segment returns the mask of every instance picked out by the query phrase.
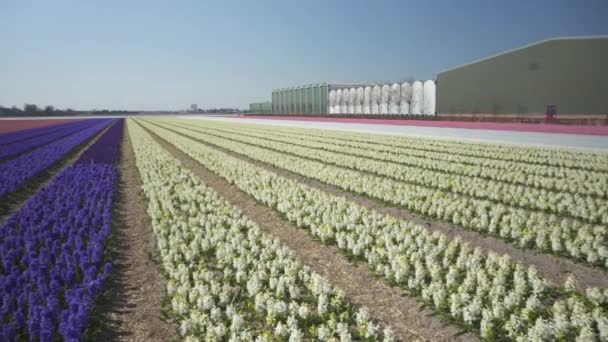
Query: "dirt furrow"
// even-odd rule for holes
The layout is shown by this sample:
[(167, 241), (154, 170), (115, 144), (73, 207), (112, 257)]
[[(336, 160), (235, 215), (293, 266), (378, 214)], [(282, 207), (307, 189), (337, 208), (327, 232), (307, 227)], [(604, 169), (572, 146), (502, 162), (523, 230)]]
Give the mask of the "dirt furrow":
[(426, 309), (420, 310), (420, 305), (415, 299), (406, 296), (400, 288), (390, 286), (381, 280), (376, 278), (363, 263), (350, 263), (336, 247), (324, 245), (314, 239), (305, 231), (296, 227), (282, 218), (279, 213), (268, 207), (257, 203), (255, 199), (229, 183), (151, 131), (146, 129), (151, 136), (190, 170), (232, 204), (240, 208), (245, 215), (257, 223), (262, 230), (274, 237), (293, 250), (299, 260), (310, 267), (316, 272), (327, 278), (331, 283), (344, 290), (348, 299), (352, 303), (368, 307), (370, 314), (382, 323), (390, 325), (400, 339), (405, 341), (418, 340), (431, 341), (476, 340), (473, 335), (467, 334), (456, 337), (460, 330), (453, 326), (445, 326), (438, 317), (431, 317), (432, 311)]
[[(488, 251), (493, 251), (500, 254), (508, 254), (515, 261), (527, 265), (532, 265), (548, 280), (555, 284), (562, 284), (570, 274), (574, 275), (581, 287), (599, 287), (604, 288), (608, 287), (608, 272), (595, 268), (576, 263), (569, 260), (552, 255), (539, 253), (531, 249), (521, 249), (496, 238), (488, 236), (440, 221), (427, 218), (410, 212), (402, 208), (391, 206), (376, 200), (352, 193), (331, 185), (314, 180), (251, 158), (243, 154), (233, 152), (216, 145), (200, 140), (187, 137), (214, 148), (234, 157), (239, 158), (262, 168), (328, 193), (345, 198), (357, 204), (392, 216), (401, 218), (414, 222), (431, 230), (443, 233), (452, 238), (459, 237), (473, 246), (477, 246)], [(185, 136), (176, 131), (171, 130), (175, 133)]]
[(162, 313), (166, 281), (161, 272), (161, 265), (155, 261), (159, 258), (150, 218), (147, 214), (147, 201), (141, 187), (141, 181), (135, 162), (135, 157), (129, 136), (127, 127), (125, 123), (119, 168), (119, 176), (111, 234), (107, 243), (107, 257), (112, 262), (113, 270), (108, 280), (103, 298), (97, 309), (101, 327), (99, 334), (95, 336), (95, 340), (146, 341), (171, 341), (177, 338), (177, 325), (165, 320)]

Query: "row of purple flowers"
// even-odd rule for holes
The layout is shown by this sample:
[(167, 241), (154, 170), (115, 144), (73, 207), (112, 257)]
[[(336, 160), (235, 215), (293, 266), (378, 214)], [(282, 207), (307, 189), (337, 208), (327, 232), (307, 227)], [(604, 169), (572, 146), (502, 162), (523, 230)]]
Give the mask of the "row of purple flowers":
[(0, 159), (2, 159), (17, 155), (23, 152), (33, 148), (45, 145), (55, 140), (72, 134), (92, 125), (90, 121), (84, 120), (86, 121), (81, 121), (67, 124), (63, 127), (59, 129), (54, 129), (47, 133), (43, 133), (34, 137), (10, 144), (0, 146)]
[(63, 138), (11, 160), (0, 164), (0, 199), (10, 193), (18, 189), (22, 186), (30, 179), (49, 167), (63, 157), (77, 146), (85, 142), (104, 128), (113, 120), (111, 119), (96, 119), (90, 127), (85, 128), (78, 132), (67, 137)]
[(75, 122), (62, 123), (64, 124), (39, 127), (1, 134), (0, 135), (0, 145), (10, 144), (32, 138), (39, 135), (46, 134), (50, 133), (56, 130), (61, 129), (77, 122)]
[(2, 291), (0, 310), (1, 340), (6, 341), (20, 340), (53, 341), (60, 339), (68, 341), (81, 341), (89, 323), (95, 299), (101, 292), (106, 279), (111, 270), (111, 264), (104, 260), (104, 243), (110, 232), (117, 171), (116, 163), (120, 156), (120, 146), (124, 125), (122, 119), (117, 122), (71, 166), (65, 169), (47, 186), (38, 192), (0, 228), (0, 287)]

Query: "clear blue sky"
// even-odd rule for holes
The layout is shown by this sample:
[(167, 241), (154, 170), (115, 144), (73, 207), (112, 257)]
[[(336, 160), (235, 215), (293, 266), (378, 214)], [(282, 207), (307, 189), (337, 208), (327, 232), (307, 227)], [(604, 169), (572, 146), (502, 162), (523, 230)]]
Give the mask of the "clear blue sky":
[(476, 1), (382, 1), (362, 0), (248, 1), (60, 0), (0, 0), (0, 105), (8, 106), (32, 103), (79, 109), (182, 109), (195, 102), (201, 107), (231, 106), (245, 108), (249, 102), (270, 100), (271, 89), (324, 81), (397, 80), (412, 76), (422, 79), (433, 78), (441, 70), (549, 37), (608, 34), (608, 0)]

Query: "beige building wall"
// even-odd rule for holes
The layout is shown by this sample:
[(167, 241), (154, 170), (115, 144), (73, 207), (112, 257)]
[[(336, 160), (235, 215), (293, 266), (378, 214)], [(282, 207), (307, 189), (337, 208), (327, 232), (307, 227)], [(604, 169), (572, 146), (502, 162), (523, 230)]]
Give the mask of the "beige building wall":
[(547, 40), (446, 71), (439, 74), (437, 80), (437, 113), (543, 114), (549, 104), (557, 105), (558, 114), (608, 114), (608, 37), (591, 37), (589, 38), (560, 38)]

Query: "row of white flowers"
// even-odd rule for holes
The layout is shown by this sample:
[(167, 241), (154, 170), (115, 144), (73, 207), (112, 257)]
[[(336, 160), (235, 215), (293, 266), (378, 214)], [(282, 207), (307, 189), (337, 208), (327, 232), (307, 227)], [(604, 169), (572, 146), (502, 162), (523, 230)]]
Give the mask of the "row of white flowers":
[[(604, 198), (608, 198), (608, 176), (600, 173), (575, 170), (566, 174), (562, 171), (544, 172), (554, 175), (550, 176), (534, 173), (529, 173), (528, 165), (520, 163), (507, 163), (493, 160), (491, 164), (500, 166), (484, 165), (461, 155), (435, 153), (413, 149), (405, 150), (400, 148), (365, 142), (359, 142), (337, 138), (330, 135), (324, 136), (313, 136), (299, 133), (295, 131), (277, 130), (246, 125), (238, 125), (240, 132), (265, 133), (267, 136), (289, 138), (292, 142), (312, 146), (329, 151), (346, 153), (363, 157), (388, 161), (414, 167), (457, 175), (480, 178), (541, 189), (569, 192), (573, 194), (588, 195)], [(225, 127), (229, 125), (210, 125), (200, 120), (188, 122), (189, 126), (206, 126)], [(230, 127), (236, 127), (233, 123)]]
[[(333, 138), (344, 143), (365, 144), (376, 149), (394, 151), (401, 154), (424, 156), (434, 159), (489, 167), (501, 170), (511, 170), (536, 175), (542, 175), (551, 177), (566, 178), (576, 177), (594, 181), (606, 176), (605, 164), (608, 160), (607, 155), (582, 152), (569, 152), (561, 153), (556, 149), (554, 155), (536, 160), (526, 154), (527, 146), (495, 145), (489, 144), (487, 148), (480, 147), (476, 149), (474, 144), (467, 142), (459, 142), (453, 141), (446, 145), (439, 148), (433, 148), (433, 144), (425, 146), (426, 138), (401, 137), (382, 135), (378, 135), (378, 138), (355, 133), (340, 133)], [(315, 133), (303, 134), (315, 137), (331, 137), (327, 132)], [(518, 152), (523, 154), (522, 158), (514, 157), (511, 152)]]
[(485, 200), (480, 200), (416, 185), (407, 184), (384, 177), (367, 174), (281, 153), (228, 139), (173, 126), (166, 126), (184, 135), (202, 140), (286, 170), (339, 187), (345, 190), (368, 196), (432, 217), (469, 229), (482, 232), (526, 248), (533, 248), (546, 253), (550, 253), (608, 268), (608, 248), (605, 243), (608, 234), (605, 226), (589, 224), (575, 219), (561, 218), (555, 215), (515, 208)]
[(608, 301), (608, 290), (592, 288), (582, 294), (570, 285), (566, 287), (554, 286), (540, 276), (534, 268), (515, 263), (506, 255), (500, 256), (492, 252), (486, 253), (478, 248), (473, 248), (459, 239), (451, 239), (437, 232), (432, 233), (423, 227), (357, 205), (343, 198), (329, 194), (283, 177), (166, 129), (146, 122), (145, 126), (209, 169), (225, 179), (263, 204), (273, 208), (299, 227), (305, 228), (323, 243), (335, 245), (349, 255), (362, 260), (379, 276), (417, 296), (439, 313), (478, 331), (481, 337), (488, 340), (506, 336), (521, 341), (530, 341), (581, 338), (608, 338), (608, 324), (606, 308)]
[[(341, 140), (357, 142), (366, 142), (378, 145), (386, 145), (410, 151), (416, 150), (432, 153), (440, 153), (441, 155), (467, 157), (462, 160), (468, 160), (487, 165), (493, 165), (496, 160), (502, 164), (506, 161), (516, 162), (507, 165), (511, 168), (523, 164), (524, 168), (529, 167), (528, 172), (551, 172), (557, 176), (570, 169), (608, 172), (608, 154), (600, 152), (586, 152), (544, 147), (537, 147), (509, 144), (487, 143), (488, 142), (478, 143), (460, 140), (436, 139), (424, 137), (413, 137), (376, 134), (372, 135), (363, 133), (338, 131), (327, 132), (326, 130), (290, 127), (264, 126), (251, 124), (247, 126), (259, 128), (265, 127), (273, 131), (277, 130), (292, 133), (296, 133), (309, 136), (330, 137)], [(552, 165), (554, 168), (545, 168)]]
[(345, 301), (343, 292), (331, 285), (323, 278), (298, 262), (292, 252), (278, 242), (262, 233), (258, 226), (201, 181), (166, 152), (140, 127), (130, 121), (128, 125), (145, 194), (149, 201), (148, 213), (151, 218), (163, 266), (168, 275), (167, 293), (171, 301), (172, 311), (180, 322), (180, 333), (188, 340), (264, 341), (279, 340), (299, 341), (303, 340), (344, 341), (355, 339), (392, 341), (391, 329), (383, 330), (370, 319), (366, 308), (356, 309)]
[[(608, 224), (608, 203), (607, 199), (572, 194), (568, 192), (547, 191), (474, 177), (469, 177), (406, 166), (396, 163), (371, 159), (367, 156), (358, 157), (351, 154), (365, 150), (353, 148), (346, 149), (338, 149), (332, 144), (301, 141), (296, 141), (292, 138), (271, 136), (267, 133), (242, 132), (237, 128), (233, 129), (223, 126), (200, 127), (177, 125), (180, 127), (216, 135), (256, 146), (273, 149), (335, 165), (391, 178), (411, 184), (420, 185), (431, 191), (436, 190), (453, 192), (468, 197), (480, 200), (486, 199), (509, 206), (538, 211), (545, 211), (550, 213), (578, 218), (590, 223), (597, 223)], [(327, 151), (334, 149), (338, 151)]]

